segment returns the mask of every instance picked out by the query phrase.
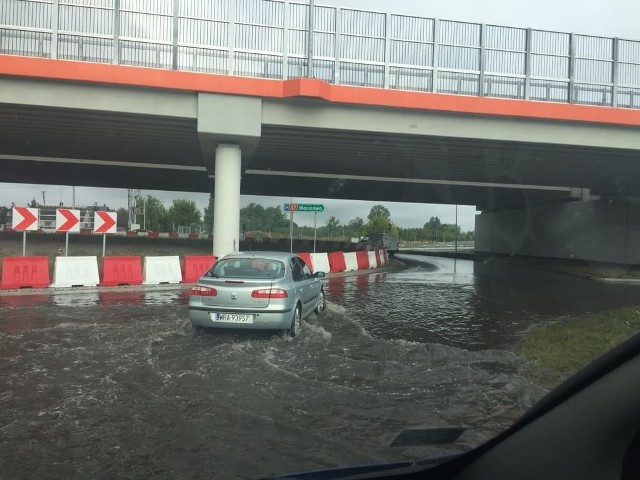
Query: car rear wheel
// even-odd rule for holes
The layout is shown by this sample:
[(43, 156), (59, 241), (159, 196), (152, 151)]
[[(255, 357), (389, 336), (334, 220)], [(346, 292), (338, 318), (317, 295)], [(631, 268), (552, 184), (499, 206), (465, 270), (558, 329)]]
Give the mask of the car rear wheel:
[(291, 338), (295, 337), (299, 335), (301, 331), (301, 312), (300, 307), (298, 304), (295, 308), (290, 328), (286, 332)]
[(319, 299), (318, 304), (315, 310), (314, 310), (317, 315), (319, 315), (324, 311), (325, 307), (325, 297), (324, 292), (325, 291), (321, 290)]

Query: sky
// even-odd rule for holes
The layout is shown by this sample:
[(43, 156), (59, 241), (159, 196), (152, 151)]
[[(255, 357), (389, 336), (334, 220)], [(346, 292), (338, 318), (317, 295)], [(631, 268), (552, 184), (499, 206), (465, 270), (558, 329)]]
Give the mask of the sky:
[[(640, 1), (634, 0), (453, 0), (444, 1), (422, 0), (321, 0), (315, 3), (403, 14), (520, 27), (526, 27), (634, 39), (640, 39)], [(0, 205), (10, 205), (12, 201), (21, 206), (35, 198), (41, 203), (43, 189), (48, 204), (59, 204), (72, 205), (72, 188), (68, 186), (29, 185), (0, 183)], [(436, 216), (446, 223), (454, 223), (456, 207), (451, 205), (407, 204), (382, 202), (390, 210), (392, 219), (401, 228), (422, 226), (432, 216)], [(326, 213), (319, 215), (318, 222), (324, 223), (331, 216), (336, 216), (343, 224), (358, 216), (365, 219), (372, 206), (379, 202), (365, 202), (324, 199), (306, 199), (295, 197), (294, 202), (322, 203), (326, 205)], [(112, 189), (76, 187), (76, 204), (82, 206), (96, 203), (114, 208), (127, 207), (127, 192), (123, 189)], [(208, 195), (179, 192), (145, 191), (141, 194), (155, 196), (169, 206), (174, 198), (193, 199), (202, 211), (208, 203)], [(241, 202), (242, 207), (252, 202), (268, 206), (280, 206), (291, 201), (291, 197), (267, 197), (243, 196)], [(458, 208), (458, 220), (463, 230), (473, 230), (476, 212), (474, 207), (462, 206)], [(306, 219), (301, 215), (295, 220), (301, 224), (311, 225), (313, 221), (311, 213)]]

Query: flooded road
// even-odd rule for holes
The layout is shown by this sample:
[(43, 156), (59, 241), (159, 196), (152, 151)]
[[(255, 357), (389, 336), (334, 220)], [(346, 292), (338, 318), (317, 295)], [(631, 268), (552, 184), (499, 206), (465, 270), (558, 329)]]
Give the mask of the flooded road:
[[(0, 297), (0, 478), (245, 478), (338, 465), (418, 458), (466, 449), (503, 430), (544, 394), (548, 378), (513, 353), (515, 345), (530, 326), (581, 313), (634, 303), (638, 290), (620, 286), (609, 286), (540, 270), (442, 259), (426, 259), (401, 271), (333, 279), (326, 284), (328, 311), (303, 323), (303, 335), (292, 340), (274, 334), (226, 331), (194, 332), (188, 321), (185, 291), (126, 292)], [(392, 448), (388, 446), (399, 431), (413, 426), (466, 426), (470, 430), (452, 447)]]

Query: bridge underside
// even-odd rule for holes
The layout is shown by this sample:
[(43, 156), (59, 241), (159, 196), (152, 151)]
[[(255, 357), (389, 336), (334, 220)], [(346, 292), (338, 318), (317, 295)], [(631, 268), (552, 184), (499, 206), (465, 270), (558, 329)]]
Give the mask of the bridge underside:
[[(272, 100), (248, 99), (259, 107), (258, 125), (259, 137), (243, 153), (242, 193), (246, 194), (475, 205), (481, 211), (549, 204), (580, 197), (579, 189), (589, 189), (591, 195), (610, 196), (640, 195), (640, 141), (635, 129), (628, 127), (531, 120), (335, 105), (313, 99)], [(244, 122), (243, 112), (229, 111), (229, 96), (79, 84), (0, 77), (0, 181), (205, 192), (213, 189), (213, 151), (203, 140), (203, 105), (208, 106), (215, 123), (224, 124), (228, 117)], [(221, 134), (213, 139), (220, 142), (235, 141)]]

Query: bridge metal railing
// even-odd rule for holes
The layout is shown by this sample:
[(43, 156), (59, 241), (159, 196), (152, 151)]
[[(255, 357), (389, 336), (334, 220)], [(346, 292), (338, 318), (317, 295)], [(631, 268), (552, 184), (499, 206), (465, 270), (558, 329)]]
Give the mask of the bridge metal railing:
[(444, 20), (321, 5), (288, 0), (1, 0), (0, 5), (0, 53), (276, 79), (312, 77), (338, 84), (480, 96), (633, 108), (640, 108), (640, 41), (504, 26)]

